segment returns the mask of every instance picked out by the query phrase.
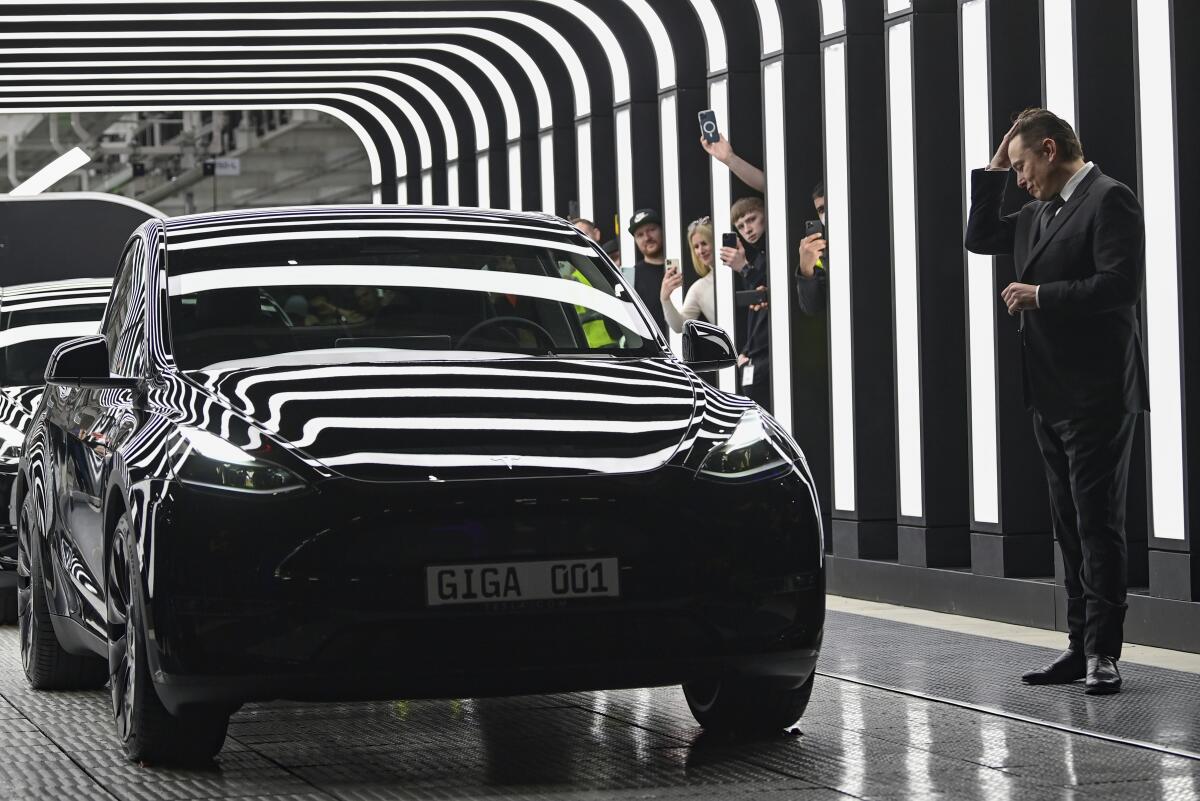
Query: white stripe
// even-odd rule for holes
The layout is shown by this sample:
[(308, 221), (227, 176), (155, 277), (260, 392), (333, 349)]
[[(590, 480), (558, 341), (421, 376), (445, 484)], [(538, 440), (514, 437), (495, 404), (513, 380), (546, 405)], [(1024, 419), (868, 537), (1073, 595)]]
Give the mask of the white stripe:
[(272, 396), (268, 405), (269, 417), (263, 424), (273, 432), (277, 432), (282, 416), (282, 409), (285, 404), (294, 401), (318, 402), (330, 399), (344, 400), (398, 398), (450, 398), (493, 399), (500, 398), (530, 400), (557, 400), (642, 406), (673, 405), (693, 406), (693, 399), (686, 397), (646, 397), (579, 392), (484, 388), (417, 387), (413, 388), (403, 388), (283, 392)]
[(673, 446), (654, 453), (636, 457), (611, 457), (607, 458), (587, 457), (560, 457), (513, 454), (505, 455), (370, 453), (356, 453), (322, 459), (317, 462), (329, 467), (361, 464), (422, 467), (466, 467), (499, 466), (509, 459), (514, 459), (514, 465), (520, 467), (547, 467), (576, 469), (589, 472), (618, 473), (644, 472), (658, 468), (679, 450), (679, 446)]
[(5, 313), (45, 308), (54, 308), (66, 306), (95, 305), (102, 307), (97, 311), (102, 312), (107, 299), (107, 294), (97, 297), (93, 296), (89, 297), (61, 298), (50, 300), (41, 300), (28, 302), (20, 301), (0, 301), (0, 312)]
[(683, 420), (652, 421), (577, 420), (573, 419), (518, 419), (499, 417), (456, 418), (422, 417), (325, 417), (313, 418), (305, 422), (300, 438), (291, 440), (292, 445), (302, 448), (312, 445), (321, 434), (328, 430), (366, 429), (387, 430), (445, 431), (577, 432), (588, 433), (633, 434), (687, 429), (691, 422), (690, 416)]
[(308, 285), (317, 286), (369, 286), (418, 287), (512, 294), (558, 301), (596, 311), (649, 339), (649, 330), (644, 322), (632, 315), (627, 304), (598, 290), (573, 280), (503, 272), (411, 266), (353, 265), (287, 265), (275, 267), (253, 267), (210, 270), (171, 276), (168, 281), (168, 292), (172, 297), (208, 291), (231, 288)]
[[(374, 218), (330, 216), (322, 219), (287, 220), (268, 222), (247, 221), (223, 225), (199, 225), (183, 228), (168, 224), (168, 235), (189, 236), (196, 234), (207, 234), (219, 231), (256, 229), (260, 228), (342, 224), (399, 226), (411, 224), (434, 225), (457, 225), (472, 227), (504, 228), (529, 231), (541, 234), (561, 233), (575, 238), (576, 229), (557, 231), (550, 229), (545, 225), (522, 225), (515, 222), (497, 221), (493, 219), (482, 220), (465, 214), (463, 218), (438, 218), (392, 214), (382, 214)], [(177, 245), (169, 248), (178, 249)]]
[[(439, 366), (404, 366), (370, 371), (366, 377), (385, 376), (471, 376), (537, 378), (546, 377), (555, 379), (656, 387), (683, 391), (691, 387), (679, 382), (656, 381), (615, 376), (604, 376), (575, 372), (547, 373), (532, 373), (527, 370), (483, 367)], [(361, 367), (330, 367), (283, 372), (274, 374), (252, 376), (238, 381), (233, 394), (242, 401), (245, 408), (254, 408), (247, 394), (256, 384), (349, 377), (365, 377)], [(211, 381), (206, 384), (211, 390), (215, 382)]]
[[(341, 230), (313, 232), (284, 232), (208, 238), (180, 243), (168, 243), (168, 252), (259, 242), (320, 239), (357, 239), (366, 237), (379, 238), (457, 240), (479, 241), (479, 234), (438, 231), (386, 231)], [(493, 242), (544, 247), (591, 257), (596, 255), (592, 248), (539, 239), (501, 235), (489, 235), (488, 240)]]
[(0, 332), (0, 348), (6, 347), (28, 341), (52, 339), (67, 339), (96, 334), (99, 326), (98, 321), (92, 322), (55, 323), (27, 326)]
[(37, 282), (11, 285), (0, 287), (0, 294), (6, 295), (40, 292), (63, 291), (76, 291), (80, 292), (91, 291), (107, 291), (111, 288), (112, 278), (95, 278), (93, 279), (72, 279), (60, 281)]

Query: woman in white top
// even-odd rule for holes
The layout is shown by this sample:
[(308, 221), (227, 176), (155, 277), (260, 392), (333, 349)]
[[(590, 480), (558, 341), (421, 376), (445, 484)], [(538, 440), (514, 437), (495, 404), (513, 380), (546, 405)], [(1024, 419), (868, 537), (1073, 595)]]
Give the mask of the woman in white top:
[(674, 332), (682, 333), (684, 321), (698, 318), (711, 323), (715, 320), (713, 267), (715, 250), (714, 245), (714, 233), (710, 220), (707, 216), (691, 223), (687, 230), (693, 267), (699, 277), (688, 289), (681, 311), (670, 297), (675, 289), (682, 285), (682, 273), (677, 270), (669, 270), (665, 273), (660, 292), (660, 296), (666, 321)]

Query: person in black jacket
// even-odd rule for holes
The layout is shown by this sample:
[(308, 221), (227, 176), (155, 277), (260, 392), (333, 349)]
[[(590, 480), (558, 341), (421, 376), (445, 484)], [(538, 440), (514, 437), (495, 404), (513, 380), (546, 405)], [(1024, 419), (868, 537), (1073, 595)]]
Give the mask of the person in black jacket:
[[(1054, 531), (1064, 558), (1068, 611), (1069, 648), (1052, 664), (1021, 677), (1029, 684), (1066, 683), (1086, 678), (1086, 693), (1118, 693), (1122, 680), (1116, 664), (1122, 649), (1126, 594), (1125, 506), (1130, 454), (1137, 415), (1150, 408), (1136, 312), (1144, 280), (1144, 223), (1136, 194), (1086, 160), (1072, 126), (1043, 108), (1023, 111), (1001, 143), (988, 168), (972, 171), (972, 202), (964, 239), (967, 250), (983, 254), (1013, 254), (1018, 279), (1001, 292), (1010, 315), (1019, 315), (1025, 399), (1044, 460), (1051, 498)], [(1017, 172), (1017, 184), (1036, 199), (1009, 216), (1000, 213), (1010, 170)]]
[[(801, 242), (799, 249), (799, 261), (795, 274), (799, 308), (802, 313), (812, 316), (825, 314), (826, 309), (828, 257), (825, 232), (808, 234)], [(812, 201), (822, 226), (826, 223), (825, 206), (825, 192), (823, 183), (819, 183), (812, 189)]]
[[(722, 247), (720, 252), (721, 260), (738, 274), (738, 289), (765, 291), (768, 285), (767, 250), (767, 224), (764, 204), (761, 198), (752, 196), (736, 200), (731, 208), (730, 218), (739, 235), (737, 248)], [(745, 334), (739, 343), (739, 377), (740, 391), (767, 410), (771, 410), (771, 392), (769, 303), (751, 305), (745, 316)]]

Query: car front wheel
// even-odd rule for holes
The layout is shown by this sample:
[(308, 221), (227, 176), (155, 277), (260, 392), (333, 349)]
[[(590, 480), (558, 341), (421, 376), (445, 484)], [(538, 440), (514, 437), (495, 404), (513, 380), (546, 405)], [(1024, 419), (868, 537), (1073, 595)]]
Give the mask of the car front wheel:
[(730, 677), (717, 680), (690, 682), (683, 685), (684, 696), (692, 713), (699, 724), (707, 730), (720, 733), (770, 734), (790, 726), (802, 717), (811, 697), (816, 672), (797, 688), (781, 688), (778, 683), (763, 679)]
[(61, 648), (53, 627), (47, 602), (39, 548), (32, 532), (32, 499), (27, 495), (22, 503), (18, 526), (17, 587), (16, 600), (22, 663), (29, 685), (36, 690), (62, 690), (95, 689), (104, 686), (107, 679), (104, 660), (93, 655), (75, 655)]
[(228, 710), (210, 708), (190, 709), (178, 716), (171, 714), (162, 703), (152, 682), (146, 656), (146, 644), (141, 607), (137, 600), (138, 577), (135, 564), (129, 557), (130, 534), (128, 522), (123, 516), (117, 527), (110, 549), (106, 574), (109, 665), (113, 712), (117, 730), (127, 757), (134, 762), (165, 765), (200, 765), (211, 761), (223, 746), (229, 719)]

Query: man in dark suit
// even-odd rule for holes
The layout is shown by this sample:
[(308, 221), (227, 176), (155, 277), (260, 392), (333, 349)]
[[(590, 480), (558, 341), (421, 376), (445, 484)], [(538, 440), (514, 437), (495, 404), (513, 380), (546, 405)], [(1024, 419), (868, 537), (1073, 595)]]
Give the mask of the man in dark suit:
[[(1137, 415), (1149, 407), (1136, 309), (1144, 280), (1144, 228), (1141, 208), (1133, 192), (1086, 160), (1072, 126), (1043, 108), (1023, 112), (1004, 138), (989, 167), (972, 172), (972, 200), (965, 238), (967, 250), (988, 255), (1012, 254), (1018, 279), (1001, 293), (1010, 315), (1020, 315), (1024, 390), (1047, 473), (1055, 534), (1063, 556), (1068, 608), (1069, 647), (1054, 663), (1021, 677), (1028, 684), (1066, 683), (1085, 678), (1088, 694), (1116, 693), (1122, 684), (1117, 662), (1122, 648), (1126, 593), (1125, 505), (1130, 454)], [(1017, 184), (1036, 198), (1011, 215), (1001, 215), (1002, 201), (1010, 170), (1017, 173)]]

